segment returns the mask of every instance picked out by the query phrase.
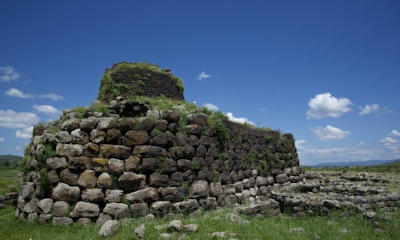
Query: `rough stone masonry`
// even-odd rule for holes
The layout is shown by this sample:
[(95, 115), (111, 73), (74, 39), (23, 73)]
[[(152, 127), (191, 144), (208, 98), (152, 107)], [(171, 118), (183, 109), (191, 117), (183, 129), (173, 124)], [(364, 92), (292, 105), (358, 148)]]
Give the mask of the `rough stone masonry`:
[[(293, 136), (279, 132), (231, 122), (216, 113), (211, 113), (199, 108), (187, 110), (183, 101), (183, 88), (179, 80), (168, 70), (162, 70), (154, 65), (133, 63), (121, 63), (106, 71), (101, 83), (98, 100), (90, 107), (64, 111), (60, 119), (47, 125), (40, 124), (34, 127), (32, 140), (26, 149), (21, 177), (23, 182), (15, 213), (16, 217), (56, 225), (68, 225), (75, 221), (86, 222), (144, 216), (150, 213), (160, 216), (170, 213), (190, 213), (200, 208), (211, 209), (238, 204), (254, 203), (269, 199), (271, 186), (298, 182), (303, 176), (298, 167), (299, 163)], [(173, 99), (179, 104), (167, 109), (157, 109), (151, 102), (133, 100), (135, 96), (160, 97), (166, 101)], [(257, 213), (272, 214), (280, 213), (278, 201), (269, 200), (257, 206)]]

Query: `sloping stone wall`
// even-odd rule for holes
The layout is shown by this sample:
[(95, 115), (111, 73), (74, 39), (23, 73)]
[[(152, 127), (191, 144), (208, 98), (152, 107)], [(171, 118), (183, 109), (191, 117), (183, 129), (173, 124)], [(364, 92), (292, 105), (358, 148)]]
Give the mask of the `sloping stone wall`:
[[(155, 215), (163, 215), (170, 212), (189, 213), (199, 208), (210, 209), (240, 203), (247, 203), (262, 199), (267, 195), (272, 185), (298, 181), (299, 163), (292, 135), (269, 130), (258, 129), (224, 120), (225, 134), (222, 139), (219, 129), (209, 124), (207, 115), (200, 113), (183, 116), (177, 111), (161, 111), (158, 117), (145, 116), (151, 106), (136, 102), (123, 101), (113, 103), (110, 109), (112, 113), (107, 115), (95, 111), (89, 108), (84, 118), (75, 112), (64, 111), (58, 132), (41, 124), (34, 127), (32, 142), (26, 150), (22, 189), (18, 201), (16, 216), (33, 221), (37, 219), (42, 223), (51, 222), (55, 225), (67, 225), (75, 221), (102, 221), (112, 218), (138, 217), (151, 213)], [(188, 119), (182, 121), (182, 116)]]

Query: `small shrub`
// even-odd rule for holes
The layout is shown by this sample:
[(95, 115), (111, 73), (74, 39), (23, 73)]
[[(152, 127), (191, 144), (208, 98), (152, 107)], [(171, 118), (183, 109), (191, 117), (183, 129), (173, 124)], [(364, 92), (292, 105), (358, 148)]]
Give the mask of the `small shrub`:
[(104, 114), (107, 115), (110, 113), (109, 109), (107, 105), (101, 102), (96, 102), (92, 105), (95, 111), (95, 112), (99, 112)]
[(82, 119), (83, 118), (87, 117), (88, 113), (88, 109), (86, 107), (80, 106), (82, 107), (78, 107), (71, 110), (73, 112), (79, 113), (78, 114), (78, 118)]
[(188, 121), (187, 114), (183, 113), (180, 113), (180, 115), (179, 124), (178, 122), (180, 132), (181, 132), (186, 135), (188, 135), (186, 127), (188, 123)]
[(55, 156), (55, 150), (52, 145), (48, 144), (47, 143), (41, 153), (40, 153), (36, 155), (36, 159), (38, 162), (40, 167), (42, 168), (46, 166), (46, 160)]
[(128, 85), (119, 83), (120, 84), (115, 84), (112, 90), (113, 94), (113, 98), (114, 97), (120, 96), (126, 93), (128, 89)]
[(47, 168), (42, 168), (39, 173), (40, 173), (40, 186), (46, 191), (50, 190), (51, 185), (49, 179), (48, 175)]
[(225, 120), (226, 122), (227, 118), (222, 112), (215, 112), (207, 118), (208, 123), (210, 126), (214, 128), (216, 137), (219, 143), (221, 149), (224, 144), (227, 139), (228, 141), (228, 131), (226, 126), (224, 122)]
[(273, 137), (269, 135), (265, 135), (264, 138), (264, 143), (267, 145), (271, 143), (273, 139)]

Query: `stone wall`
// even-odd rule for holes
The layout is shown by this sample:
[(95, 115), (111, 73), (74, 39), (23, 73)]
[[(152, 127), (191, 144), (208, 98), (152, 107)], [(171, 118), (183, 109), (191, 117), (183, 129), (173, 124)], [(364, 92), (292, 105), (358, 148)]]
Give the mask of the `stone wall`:
[(25, 151), (23, 182), (15, 216), (33, 221), (38, 220), (42, 223), (51, 222), (55, 225), (67, 225), (75, 221), (102, 221), (113, 218), (137, 217), (149, 214), (164, 215), (171, 212), (182, 213), (189, 213), (200, 208), (209, 209), (236, 204), (243, 204), (265, 199), (272, 185), (298, 181), (299, 163), (292, 135), (269, 130), (255, 128), (219, 119), (216, 123), (209, 120), (216, 114), (208, 115), (199, 112), (185, 115), (177, 111), (162, 111), (155, 115), (148, 104), (119, 99), (108, 106), (111, 113), (105, 114), (88, 107), (83, 114), (75, 111), (65, 111), (60, 119), (48, 126), (38, 125), (34, 127), (32, 141)]

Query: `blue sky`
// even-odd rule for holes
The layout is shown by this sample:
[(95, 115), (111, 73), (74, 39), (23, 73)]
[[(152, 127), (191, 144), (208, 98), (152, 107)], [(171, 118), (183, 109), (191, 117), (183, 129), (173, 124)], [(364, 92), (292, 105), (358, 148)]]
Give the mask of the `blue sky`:
[(31, 125), (57, 118), (61, 110), (89, 104), (96, 98), (100, 79), (104, 69), (119, 61), (147, 61), (169, 69), (184, 80), (186, 100), (201, 105), (216, 107), (238, 121), (250, 121), (257, 125), (293, 133), (296, 138), (301, 164), (310, 164), (331, 161), (347, 161), (400, 158), (399, 83), (400, 77), (400, 2), (394, 1), (165, 1), (4, 1), (0, 3), (0, 122), (0, 154), (21, 154), (30, 137)]

